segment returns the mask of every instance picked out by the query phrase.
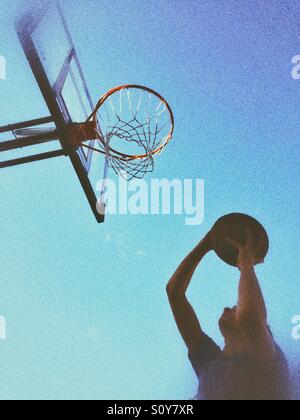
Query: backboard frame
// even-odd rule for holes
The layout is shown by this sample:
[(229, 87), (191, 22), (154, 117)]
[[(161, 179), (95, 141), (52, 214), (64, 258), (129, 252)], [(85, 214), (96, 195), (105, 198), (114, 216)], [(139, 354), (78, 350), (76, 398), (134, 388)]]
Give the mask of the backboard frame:
[[(78, 71), (84, 88), (84, 92), (91, 108), (94, 108), (93, 102), (90, 95), (85, 77), (74, 45), (61, 7), (58, 1), (52, 3), (57, 9), (70, 45), (70, 49), (59, 75), (54, 85), (51, 84), (36, 47), (33, 40), (33, 36), (34, 32), (43, 19), (47, 15), (49, 5), (45, 4), (38, 4), (31, 12), (26, 13), (17, 20), (15, 24), (15, 28), (27, 59), (58, 131), (58, 136), (64, 152), (69, 156), (92, 210), (98, 223), (104, 222), (105, 216), (101, 214), (97, 211), (97, 197), (88, 176), (92, 158), (92, 153), (86, 154), (82, 148), (76, 150), (75, 146), (73, 146), (70, 130), (68, 128), (69, 124), (83, 121), (72, 121), (63, 97), (62, 92), (67, 77), (70, 72), (71, 61), (75, 62)], [(105, 160), (105, 169), (104, 178), (106, 177), (108, 164)], [(90, 144), (93, 145), (93, 140)]]

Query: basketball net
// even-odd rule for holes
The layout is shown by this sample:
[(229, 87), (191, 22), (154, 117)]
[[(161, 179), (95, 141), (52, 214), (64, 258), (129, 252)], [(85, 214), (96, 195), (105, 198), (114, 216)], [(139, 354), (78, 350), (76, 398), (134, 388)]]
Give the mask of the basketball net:
[[(148, 173), (153, 172), (154, 168), (154, 158), (161, 153), (173, 137), (174, 127), (174, 118), (171, 108), (163, 97), (151, 89), (136, 85), (125, 85), (113, 89), (102, 96), (93, 113), (85, 123), (77, 125), (75, 138), (76, 147), (81, 147), (93, 150), (106, 156), (110, 167), (118, 174), (129, 180), (134, 178), (141, 179)], [(96, 140), (96, 147), (86, 143), (91, 140)]]

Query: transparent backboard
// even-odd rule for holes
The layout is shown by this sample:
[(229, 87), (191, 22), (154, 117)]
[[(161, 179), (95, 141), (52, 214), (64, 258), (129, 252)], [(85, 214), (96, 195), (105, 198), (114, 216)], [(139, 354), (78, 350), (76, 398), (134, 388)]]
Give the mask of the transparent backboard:
[[(100, 199), (103, 191), (96, 182), (106, 178), (108, 165), (105, 157), (94, 156), (92, 150), (80, 148), (75, 150), (68, 127), (72, 123), (80, 123), (85, 122), (92, 112), (94, 107), (80, 63), (65, 19), (59, 2), (50, 2), (46, 5), (37, 6), (18, 21), (16, 28), (25, 53), (41, 90), (60, 135), (60, 140), (71, 160), (98, 222), (102, 222), (104, 218), (102, 214), (98, 214), (96, 201)], [(99, 180), (95, 179), (96, 172)], [(98, 165), (92, 169), (91, 165)]]

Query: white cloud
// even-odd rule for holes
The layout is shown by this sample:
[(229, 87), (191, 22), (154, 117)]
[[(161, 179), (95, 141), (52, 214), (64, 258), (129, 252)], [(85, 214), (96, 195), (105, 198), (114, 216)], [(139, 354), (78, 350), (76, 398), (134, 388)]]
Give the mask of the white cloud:
[(136, 252), (136, 256), (146, 257), (147, 256), (146, 252), (145, 252), (141, 250), (140, 250)]
[(88, 338), (93, 339), (94, 339), (98, 338), (99, 334), (99, 332), (98, 328), (93, 326), (88, 329)]
[(112, 236), (109, 234), (107, 234), (105, 238), (106, 241), (109, 242), (112, 240)]

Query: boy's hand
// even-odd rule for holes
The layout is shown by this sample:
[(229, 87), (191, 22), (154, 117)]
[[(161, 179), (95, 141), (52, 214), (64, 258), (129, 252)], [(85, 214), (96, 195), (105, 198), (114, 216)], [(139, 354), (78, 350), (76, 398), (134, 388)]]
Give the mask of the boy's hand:
[(239, 243), (227, 237), (227, 242), (229, 243), (239, 251), (238, 260), (238, 267), (241, 271), (244, 268), (252, 268), (256, 265), (264, 262), (264, 259), (256, 258), (259, 252), (263, 245), (263, 238), (259, 243), (255, 245), (253, 236), (250, 230), (251, 229), (247, 229), (247, 238), (246, 245), (242, 245)]

